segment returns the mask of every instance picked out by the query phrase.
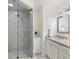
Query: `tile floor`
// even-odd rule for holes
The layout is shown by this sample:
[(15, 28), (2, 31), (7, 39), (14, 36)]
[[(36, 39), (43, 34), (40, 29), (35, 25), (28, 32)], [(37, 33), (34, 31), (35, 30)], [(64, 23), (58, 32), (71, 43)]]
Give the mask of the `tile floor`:
[(35, 56), (31, 59), (49, 59), (46, 57), (44, 57), (40, 55), (33, 55)]

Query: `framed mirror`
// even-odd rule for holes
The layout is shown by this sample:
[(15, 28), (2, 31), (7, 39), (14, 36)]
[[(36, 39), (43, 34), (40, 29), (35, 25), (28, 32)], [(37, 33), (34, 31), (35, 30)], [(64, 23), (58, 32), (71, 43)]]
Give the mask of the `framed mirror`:
[(66, 15), (68, 14), (61, 16), (60, 15), (57, 19), (57, 32), (60, 33), (70, 33), (70, 15)]

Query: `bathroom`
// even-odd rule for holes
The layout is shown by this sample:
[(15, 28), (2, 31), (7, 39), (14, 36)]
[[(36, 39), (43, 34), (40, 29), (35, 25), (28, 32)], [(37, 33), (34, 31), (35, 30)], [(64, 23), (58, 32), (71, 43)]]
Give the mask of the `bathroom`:
[(70, 19), (70, 0), (8, 0), (8, 58), (11, 59), (70, 59), (70, 41), (69, 43), (70, 39), (70, 23), (69, 25)]

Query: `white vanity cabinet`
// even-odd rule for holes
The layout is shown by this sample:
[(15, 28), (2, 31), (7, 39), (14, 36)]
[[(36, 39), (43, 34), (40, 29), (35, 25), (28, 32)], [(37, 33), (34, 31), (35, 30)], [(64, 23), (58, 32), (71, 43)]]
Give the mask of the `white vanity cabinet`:
[(69, 54), (70, 51), (68, 50), (70, 49), (61, 45), (59, 45), (59, 59), (70, 59), (70, 52)]
[(50, 59), (70, 59), (69, 48), (66, 47), (61, 45), (58, 43), (56, 43), (56, 42), (49, 39), (46, 40), (47, 44), (47, 55), (49, 58)]
[(70, 58), (69, 54), (64, 53), (63, 51), (59, 51), (59, 59), (70, 59)]
[(58, 57), (58, 50), (56, 46), (55, 48), (55, 44), (48, 40), (47, 41), (47, 54), (50, 59), (58, 59), (57, 55)]

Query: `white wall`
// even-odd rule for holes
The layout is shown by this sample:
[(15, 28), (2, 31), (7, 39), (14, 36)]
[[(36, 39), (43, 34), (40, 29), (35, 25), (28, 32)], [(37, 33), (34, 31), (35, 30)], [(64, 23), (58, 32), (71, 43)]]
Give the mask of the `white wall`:
[(33, 24), (34, 32), (37, 31), (42, 35), (43, 33), (43, 9), (41, 5), (39, 8), (34, 9), (34, 17), (33, 22), (34, 20)]

